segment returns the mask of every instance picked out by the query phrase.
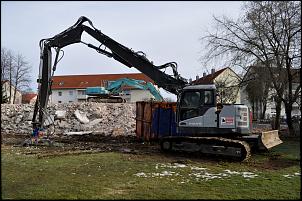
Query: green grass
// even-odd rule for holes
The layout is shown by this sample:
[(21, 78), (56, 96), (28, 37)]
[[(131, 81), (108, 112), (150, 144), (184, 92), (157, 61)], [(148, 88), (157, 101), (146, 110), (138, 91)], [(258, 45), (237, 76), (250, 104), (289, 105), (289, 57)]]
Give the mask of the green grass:
[[(275, 148), (268, 153), (256, 154), (249, 161), (240, 163), (221, 161), (207, 161), (194, 158), (177, 157), (169, 155), (137, 155), (117, 153), (104, 153), (73, 155), (44, 158), (39, 158), (34, 155), (26, 155), (20, 154), (25, 148), (14, 148), (2, 146), (1, 160), (2, 176), (2, 199), (300, 199), (301, 176), (297, 175), (287, 178), (283, 175), (294, 175), (294, 173), (301, 173), (300, 164), (300, 143), (296, 141), (286, 141), (285, 143)], [(191, 173), (213, 174), (226, 173), (226, 169), (241, 173), (225, 176), (220, 179), (208, 179), (195, 177)], [(258, 175), (254, 178), (244, 178), (241, 172), (251, 172)], [(165, 171), (173, 175), (167, 176), (158, 176)], [(175, 168), (175, 163), (181, 163), (186, 166)], [(206, 168), (206, 170), (194, 170), (193, 167)], [(137, 173), (144, 173), (147, 177), (136, 176)]]

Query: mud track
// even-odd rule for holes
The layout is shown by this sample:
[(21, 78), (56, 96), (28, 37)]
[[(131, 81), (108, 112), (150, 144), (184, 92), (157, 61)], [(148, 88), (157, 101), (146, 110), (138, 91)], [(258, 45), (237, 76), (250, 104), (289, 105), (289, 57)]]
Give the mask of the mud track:
[[(88, 135), (82, 135), (66, 136), (56, 137), (52, 138), (53, 146), (37, 145), (28, 146), (25, 148), (23, 153), (28, 155), (31, 154), (38, 155), (39, 157), (43, 157), (61, 155), (78, 154), (82, 154), (102, 152), (116, 152), (136, 154), (160, 154), (161, 152), (160, 148), (157, 142), (149, 142), (145, 143), (140, 141), (134, 136), (119, 136), (111, 137), (113, 136), (95, 135), (90, 134)], [(22, 147), (22, 143), (30, 137), (23, 134), (1, 134), (1, 144), (5, 146), (9, 146)]]

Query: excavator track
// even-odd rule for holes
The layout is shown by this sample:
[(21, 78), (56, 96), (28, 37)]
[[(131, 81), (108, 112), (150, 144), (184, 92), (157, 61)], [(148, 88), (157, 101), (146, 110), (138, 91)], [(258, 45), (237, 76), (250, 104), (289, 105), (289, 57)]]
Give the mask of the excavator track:
[(203, 155), (212, 156), (216, 158), (223, 158), (232, 160), (237, 161), (243, 161), (248, 159), (251, 155), (251, 150), (249, 145), (247, 142), (243, 141), (217, 137), (191, 137), (180, 136), (176, 137), (165, 137), (161, 139), (160, 144), (162, 150), (166, 152), (179, 152), (196, 153), (200, 153)]
[(122, 103), (126, 102), (123, 98), (119, 97), (109, 98), (100, 98), (96, 97), (98, 98), (89, 98), (89, 100), (87, 101), (91, 102), (106, 103)]

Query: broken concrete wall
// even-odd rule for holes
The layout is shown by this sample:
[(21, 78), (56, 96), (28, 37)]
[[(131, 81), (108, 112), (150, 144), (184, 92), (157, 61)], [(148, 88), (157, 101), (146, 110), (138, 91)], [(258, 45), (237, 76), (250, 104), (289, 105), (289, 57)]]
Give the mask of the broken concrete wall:
[[(47, 111), (50, 120), (45, 122), (48, 128), (48, 132), (54, 133), (56, 135), (62, 135), (68, 133), (68, 132), (91, 131), (96, 134), (113, 135), (135, 135), (135, 123), (136, 109), (134, 103), (99, 103), (85, 102), (83, 103), (55, 104), (48, 105)], [(34, 104), (1, 104), (1, 133), (24, 134), (31, 134), (32, 130), (31, 120), (33, 115)]]

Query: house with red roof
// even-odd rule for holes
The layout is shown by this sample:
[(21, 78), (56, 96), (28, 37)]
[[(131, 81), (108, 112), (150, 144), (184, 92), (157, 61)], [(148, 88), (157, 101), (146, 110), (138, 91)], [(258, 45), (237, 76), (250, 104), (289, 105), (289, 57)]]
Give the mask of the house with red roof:
[(35, 102), (37, 98), (37, 94), (35, 93), (24, 93), (26, 94), (22, 94), (22, 104), (31, 104), (35, 103)]
[(224, 103), (240, 103), (240, 89), (239, 85), (240, 81), (240, 78), (231, 68), (228, 67), (215, 71), (215, 69), (211, 69), (211, 73), (209, 74), (203, 73), (203, 77), (197, 79), (191, 82), (194, 84), (215, 84), (219, 98), (218, 96), (218, 101)]
[[(69, 75), (53, 76), (52, 91), (50, 98), (50, 103), (63, 103), (82, 102), (87, 100), (86, 89), (88, 87), (108, 87), (110, 83), (119, 79), (124, 78), (128, 78), (132, 79), (141, 80), (155, 84), (154, 81), (144, 74), (140, 73), (126, 73), (122, 74), (100, 74), (78, 75)], [(131, 87), (123, 87), (124, 98), (128, 102), (133, 102), (145, 100), (150, 100), (153, 96), (148, 90), (144, 90)]]

